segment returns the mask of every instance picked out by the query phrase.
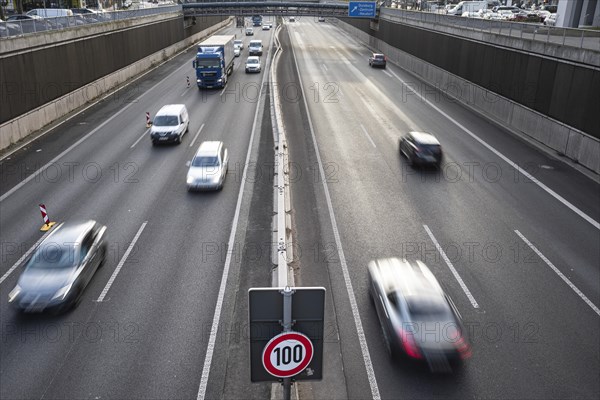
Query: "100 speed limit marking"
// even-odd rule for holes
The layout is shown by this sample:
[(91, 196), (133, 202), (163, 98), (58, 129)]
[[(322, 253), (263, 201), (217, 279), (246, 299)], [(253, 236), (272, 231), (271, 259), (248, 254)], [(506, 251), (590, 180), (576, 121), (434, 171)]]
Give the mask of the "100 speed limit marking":
[(303, 371), (311, 362), (314, 352), (312, 343), (308, 337), (303, 334), (296, 332), (284, 332), (274, 337), (268, 342), (263, 351), (262, 358), (262, 362), (265, 369), (269, 374), (279, 378), (288, 378), (296, 375)]

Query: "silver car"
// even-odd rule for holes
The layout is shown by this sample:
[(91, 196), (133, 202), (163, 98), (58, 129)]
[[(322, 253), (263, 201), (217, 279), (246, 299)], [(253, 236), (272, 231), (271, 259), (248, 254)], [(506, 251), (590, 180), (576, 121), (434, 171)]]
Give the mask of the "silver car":
[(38, 312), (49, 310), (60, 312), (67, 310), (77, 305), (81, 298), (83, 292), (97, 270), (103, 264), (107, 251), (107, 246), (105, 238), (106, 227), (92, 220), (76, 223), (63, 223), (57, 226), (39, 245), (25, 263), (24, 270), (19, 278), (16, 287), (9, 293), (9, 303), (26, 312)]
[(371, 261), (368, 265), (369, 287), (373, 302), (381, 324), (387, 348), (392, 357), (404, 356), (413, 360), (426, 362), (431, 370), (437, 372), (446, 372), (451, 370), (452, 365), (456, 365), (471, 355), (470, 346), (458, 311), (451, 299), (447, 296), (434, 276), (423, 262), (396, 258), (387, 258)]
[(222, 190), (228, 167), (228, 152), (222, 141), (206, 141), (201, 143), (192, 161), (187, 163), (189, 168), (186, 180), (188, 191), (197, 190)]
[(261, 71), (261, 62), (260, 57), (256, 56), (249, 56), (246, 61), (245, 66), (245, 72), (248, 73), (252, 72), (256, 73), (260, 73)]

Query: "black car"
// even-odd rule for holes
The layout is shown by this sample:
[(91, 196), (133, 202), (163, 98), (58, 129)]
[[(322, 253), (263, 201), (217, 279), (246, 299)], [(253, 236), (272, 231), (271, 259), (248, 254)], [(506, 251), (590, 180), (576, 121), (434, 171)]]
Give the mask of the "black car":
[(399, 140), (399, 148), (400, 154), (405, 156), (411, 165), (432, 165), (438, 167), (441, 165), (443, 154), (441, 146), (438, 140), (431, 134), (423, 132), (410, 132)]
[(426, 265), (420, 261), (410, 261), (398, 258), (385, 258), (372, 261), (368, 264), (369, 290), (383, 331), (386, 347), (392, 358), (404, 357), (416, 361), (426, 362), (433, 372), (448, 372), (454, 367), (460, 366), (463, 361), (471, 356), (471, 348), (458, 310)]
[(25, 263), (24, 269), (15, 287), (9, 294), (9, 303), (21, 310), (27, 312), (41, 312), (47, 310), (61, 312), (72, 308), (78, 304), (84, 290), (97, 270), (103, 264), (107, 251), (107, 246), (105, 236), (106, 227), (93, 220), (79, 223), (63, 223), (54, 228), (50, 235), (45, 238), (32, 253)]
[(386, 68), (387, 59), (385, 55), (380, 53), (372, 53), (372, 54), (369, 58), (369, 65), (372, 67), (377, 67)]

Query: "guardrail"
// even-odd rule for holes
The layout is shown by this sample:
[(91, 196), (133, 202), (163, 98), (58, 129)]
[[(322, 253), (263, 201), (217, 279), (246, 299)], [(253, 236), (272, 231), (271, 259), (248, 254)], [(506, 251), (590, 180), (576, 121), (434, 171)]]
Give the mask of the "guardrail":
[(538, 23), (531, 23), (461, 17), (431, 12), (426, 12), (403, 10), (387, 8), (381, 8), (380, 18), (396, 22), (419, 22), (427, 24), (434, 24), (438, 26), (458, 27), (475, 31), (523, 39), (527, 39), (542, 43), (547, 43), (587, 50), (600, 51), (600, 31), (581, 29), (556, 27), (548, 26)]
[(182, 5), (172, 5), (132, 10), (110, 11), (93, 14), (79, 14), (68, 17), (59, 17), (40, 19), (24, 20), (0, 22), (0, 39), (10, 37), (34, 34), (55, 30), (61, 30), (84, 25), (109, 22), (120, 20), (135, 18), (164, 13), (178, 12), (182, 13)]

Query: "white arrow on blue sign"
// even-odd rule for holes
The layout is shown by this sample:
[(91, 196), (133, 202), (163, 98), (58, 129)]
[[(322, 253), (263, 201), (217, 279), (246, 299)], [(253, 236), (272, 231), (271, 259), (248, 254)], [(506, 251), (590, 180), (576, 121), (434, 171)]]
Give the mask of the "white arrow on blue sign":
[(356, 1), (350, 1), (348, 8), (348, 16), (353, 17), (374, 18), (376, 15), (376, 2)]

